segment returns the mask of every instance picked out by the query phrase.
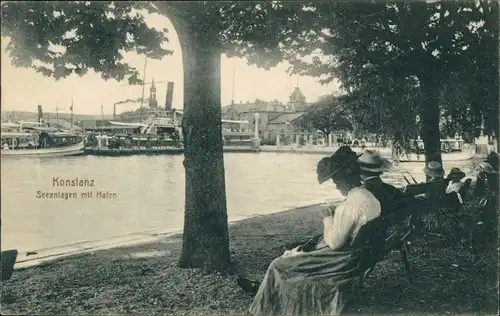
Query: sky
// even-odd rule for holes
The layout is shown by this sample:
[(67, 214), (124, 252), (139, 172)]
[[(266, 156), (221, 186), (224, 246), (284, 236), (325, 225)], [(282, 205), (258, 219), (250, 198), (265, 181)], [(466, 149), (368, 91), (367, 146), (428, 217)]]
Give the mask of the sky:
[[(74, 113), (81, 114), (101, 114), (101, 103), (105, 114), (113, 114), (113, 104), (123, 100), (141, 98), (142, 86), (128, 86), (128, 81), (103, 80), (99, 75), (90, 70), (83, 78), (76, 75), (58, 81), (38, 74), (30, 69), (12, 67), (11, 60), (6, 53), (5, 48), (8, 42), (2, 38), (1, 45), (1, 83), (2, 111), (27, 111), (36, 112), (36, 105), (41, 104), (44, 112), (55, 112), (57, 108), (60, 113), (68, 113), (73, 99)], [(223, 57), (221, 63), (221, 106), (231, 104), (233, 89), (233, 72), (234, 74), (234, 103), (253, 101), (258, 98), (267, 101), (277, 99), (285, 104), (297, 83), (306, 98), (306, 102), (314, 102), (321, 96), (338, 90), (337, 84), (321, 85), (316, 78), (301, 76), (291, 76), (286, 73), (287, 64), (283, 63), (268, 71), (247, 65), (245, 59)], [(159, 15), (149, 15), (146, 19), (147, 23), (156, 28), (169, 28), (169, 43), (165, 44), (165, 48), (172, 49), (174, 53), (160, 60), (148, 59), (146, 69), (146, 82), (150, 82), (154, 79), (156, 83), (158, 104), (164, 104), (168, 80), (174, 82), (173, 107), (179, 109), (183, 108), (183, 82), (182, 59), (179, 42), (173, 27), (167, 18)], [(138, 69), (142, 79), (145, 57), (133, 53), (128, 53), (124, 59)], [(117, 105), (117, 113), (140, 108), (140, 102)], [(149, 85), (145, 86), (145, 100), (149, 95)]]

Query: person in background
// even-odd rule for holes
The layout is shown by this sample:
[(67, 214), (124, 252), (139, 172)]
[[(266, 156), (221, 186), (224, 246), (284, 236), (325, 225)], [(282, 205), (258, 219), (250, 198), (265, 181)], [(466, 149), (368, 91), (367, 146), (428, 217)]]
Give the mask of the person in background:
[(413, 142), (413, 146), (414, 146), (417, 158), (417, 160), (420, 160), (420, 149), (418, 141), (415, 139)]
[(424, 172), (427, 177), (430, 179), (426, 182), (433, 182), (444, 181), (444, 177), (445, 173), (442, 167), (441, 163), (440, 163), (436, 161), (429, 161), (424, 168)]
[[(466, 191), (468, 189), (464, 187), (465, 183), (461, 181), (466, 177), (465, 173), (458, 168), (453, 167), (450, 171), (445, 181), (449, 181), (445, 191), (446, 196), (456, 196), (456, 198), (449, 200), (448, 199), (449, 203), (453, 203), (457, 205), (463, 204), (464, 200), (464, 195), (468, 192), (462, 193), (463, 187)], [(470, 186), (470, 179), (467, 183), (467, 186)]]
[(393, 214), (403, 208), (406, 201), (403, 192), (391, 185), (382, 181), (380, 176), (385, 172), (390, 171), (391, 165), (388, 160), (381, 157), (379, 152), (373, 151), (368, 149), (363, 151), (362, 155), (359, 157), (358, 161), (360, 165), (361, 177), (362, 182), (365, 188), (373, 194), (381, 204), (382, 216)]
[(300, 246), (294, 249), (286, 251), (283, 255), (272, 261), (260, 285), (256, 282), (241, 277), (236, 281), (246, 292), (257, 293), (249, 310), (250, 315), (339, 315), (347, 301), (353, 297), (358, 280), (362, 256), (360, 250), (353, 249), (350, 245), (363, 225), (379, 217), (381, 212), (380, 204), (374, 196), (362, 186), (360, 179), (360, 169), (357, 160), (359, 156), (347, 146), (342, 146), (330, 157), (321, 159), (317, 167), (318, 182), (321, 184), (331, 179), (335, 183), (336, 187), (347, 199), (335, 208), (331, 207), (327, 208), (323, 220), (323, 237), (306, 247)]
[(450, 170), (450, 171), (446, 178), (449, 182), (446, 191), (447, 194), (453, 192), (459, 193), (460, 189), (461, 189), (463, 184), (462, 179), (464, 179), (466, 175), (465, 174), (465, 173), (458, 168), (454, 167)]
[(484, 161), (475, 166), (472, 172), (473, 176), (472, 184), (473, 190), (472, 194), (473, 194), (475, 198), (481, 198), (485, 196), (487, 191), (488, 183), (488, 174), (494, 174), (499, 172), (499, 158), (497, 152), (491, 152)]

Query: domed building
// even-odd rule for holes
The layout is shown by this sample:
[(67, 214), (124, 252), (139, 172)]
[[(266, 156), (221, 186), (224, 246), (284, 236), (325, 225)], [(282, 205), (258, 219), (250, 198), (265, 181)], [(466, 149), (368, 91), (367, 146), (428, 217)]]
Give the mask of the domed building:
[(289, 99), (287, 110), (292, 111), (303, 111), (306, 106), (307, 106), (306, 99), (304, 95), (298, 86), (296, 86), (290, 96)]

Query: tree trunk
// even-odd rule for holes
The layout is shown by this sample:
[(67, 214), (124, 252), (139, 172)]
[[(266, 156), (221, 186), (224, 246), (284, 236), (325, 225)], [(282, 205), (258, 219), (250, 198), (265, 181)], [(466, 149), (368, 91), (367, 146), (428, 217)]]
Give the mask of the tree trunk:
[(422, 103), (420, 107), (420, 113), (422, 120), (422, 138), (424, 145), (425, 161), (426, 165), (430, 161), (436, 161), (442, 164), (440, 137), (440, 129), (439, 125), (440, 119), (439, 94), (439, 80), (421, 80), (422, 98)]
[(189, 19), (182, 29), (180, 24), (175, 25), (178, 33), (183, 53), (184, 77), (184, 114), (182, 123), (184, 140), (184, 162), (186, 179), (185, 196), (185, 211), (182, 252), (179, 264), (180, 268), (202, 268), (204, 272), (217, 271), (226, 271), (230, 266), (230, 255), (227, 216), (222, 134), (221, 127), (221, 81), (220, 77), (221, 57), (217, 34), (208, 21)]

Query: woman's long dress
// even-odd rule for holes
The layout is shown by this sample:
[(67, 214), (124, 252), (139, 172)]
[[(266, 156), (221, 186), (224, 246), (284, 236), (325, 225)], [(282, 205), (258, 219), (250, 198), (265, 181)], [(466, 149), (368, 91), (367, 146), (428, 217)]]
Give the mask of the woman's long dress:
[[(350, 191), (345, 201), (337, 207), (333, 217), (325, 217), (324, 222), (325, 226), (324, 237), (312, 252), (298, 252), (293, 255), (279, 257), (271, 263), (249, 311), (254, 315), (338, 315), (353, 293), (358, 279), (361, 260), (360, 251), (344, 245), (355, 237), (361, 226), (380, 215), (380, 204), (372, 194), (364, 188), (359, 187)], [(339, 231), (347, 232), (343, 235), (334, 233)]]

